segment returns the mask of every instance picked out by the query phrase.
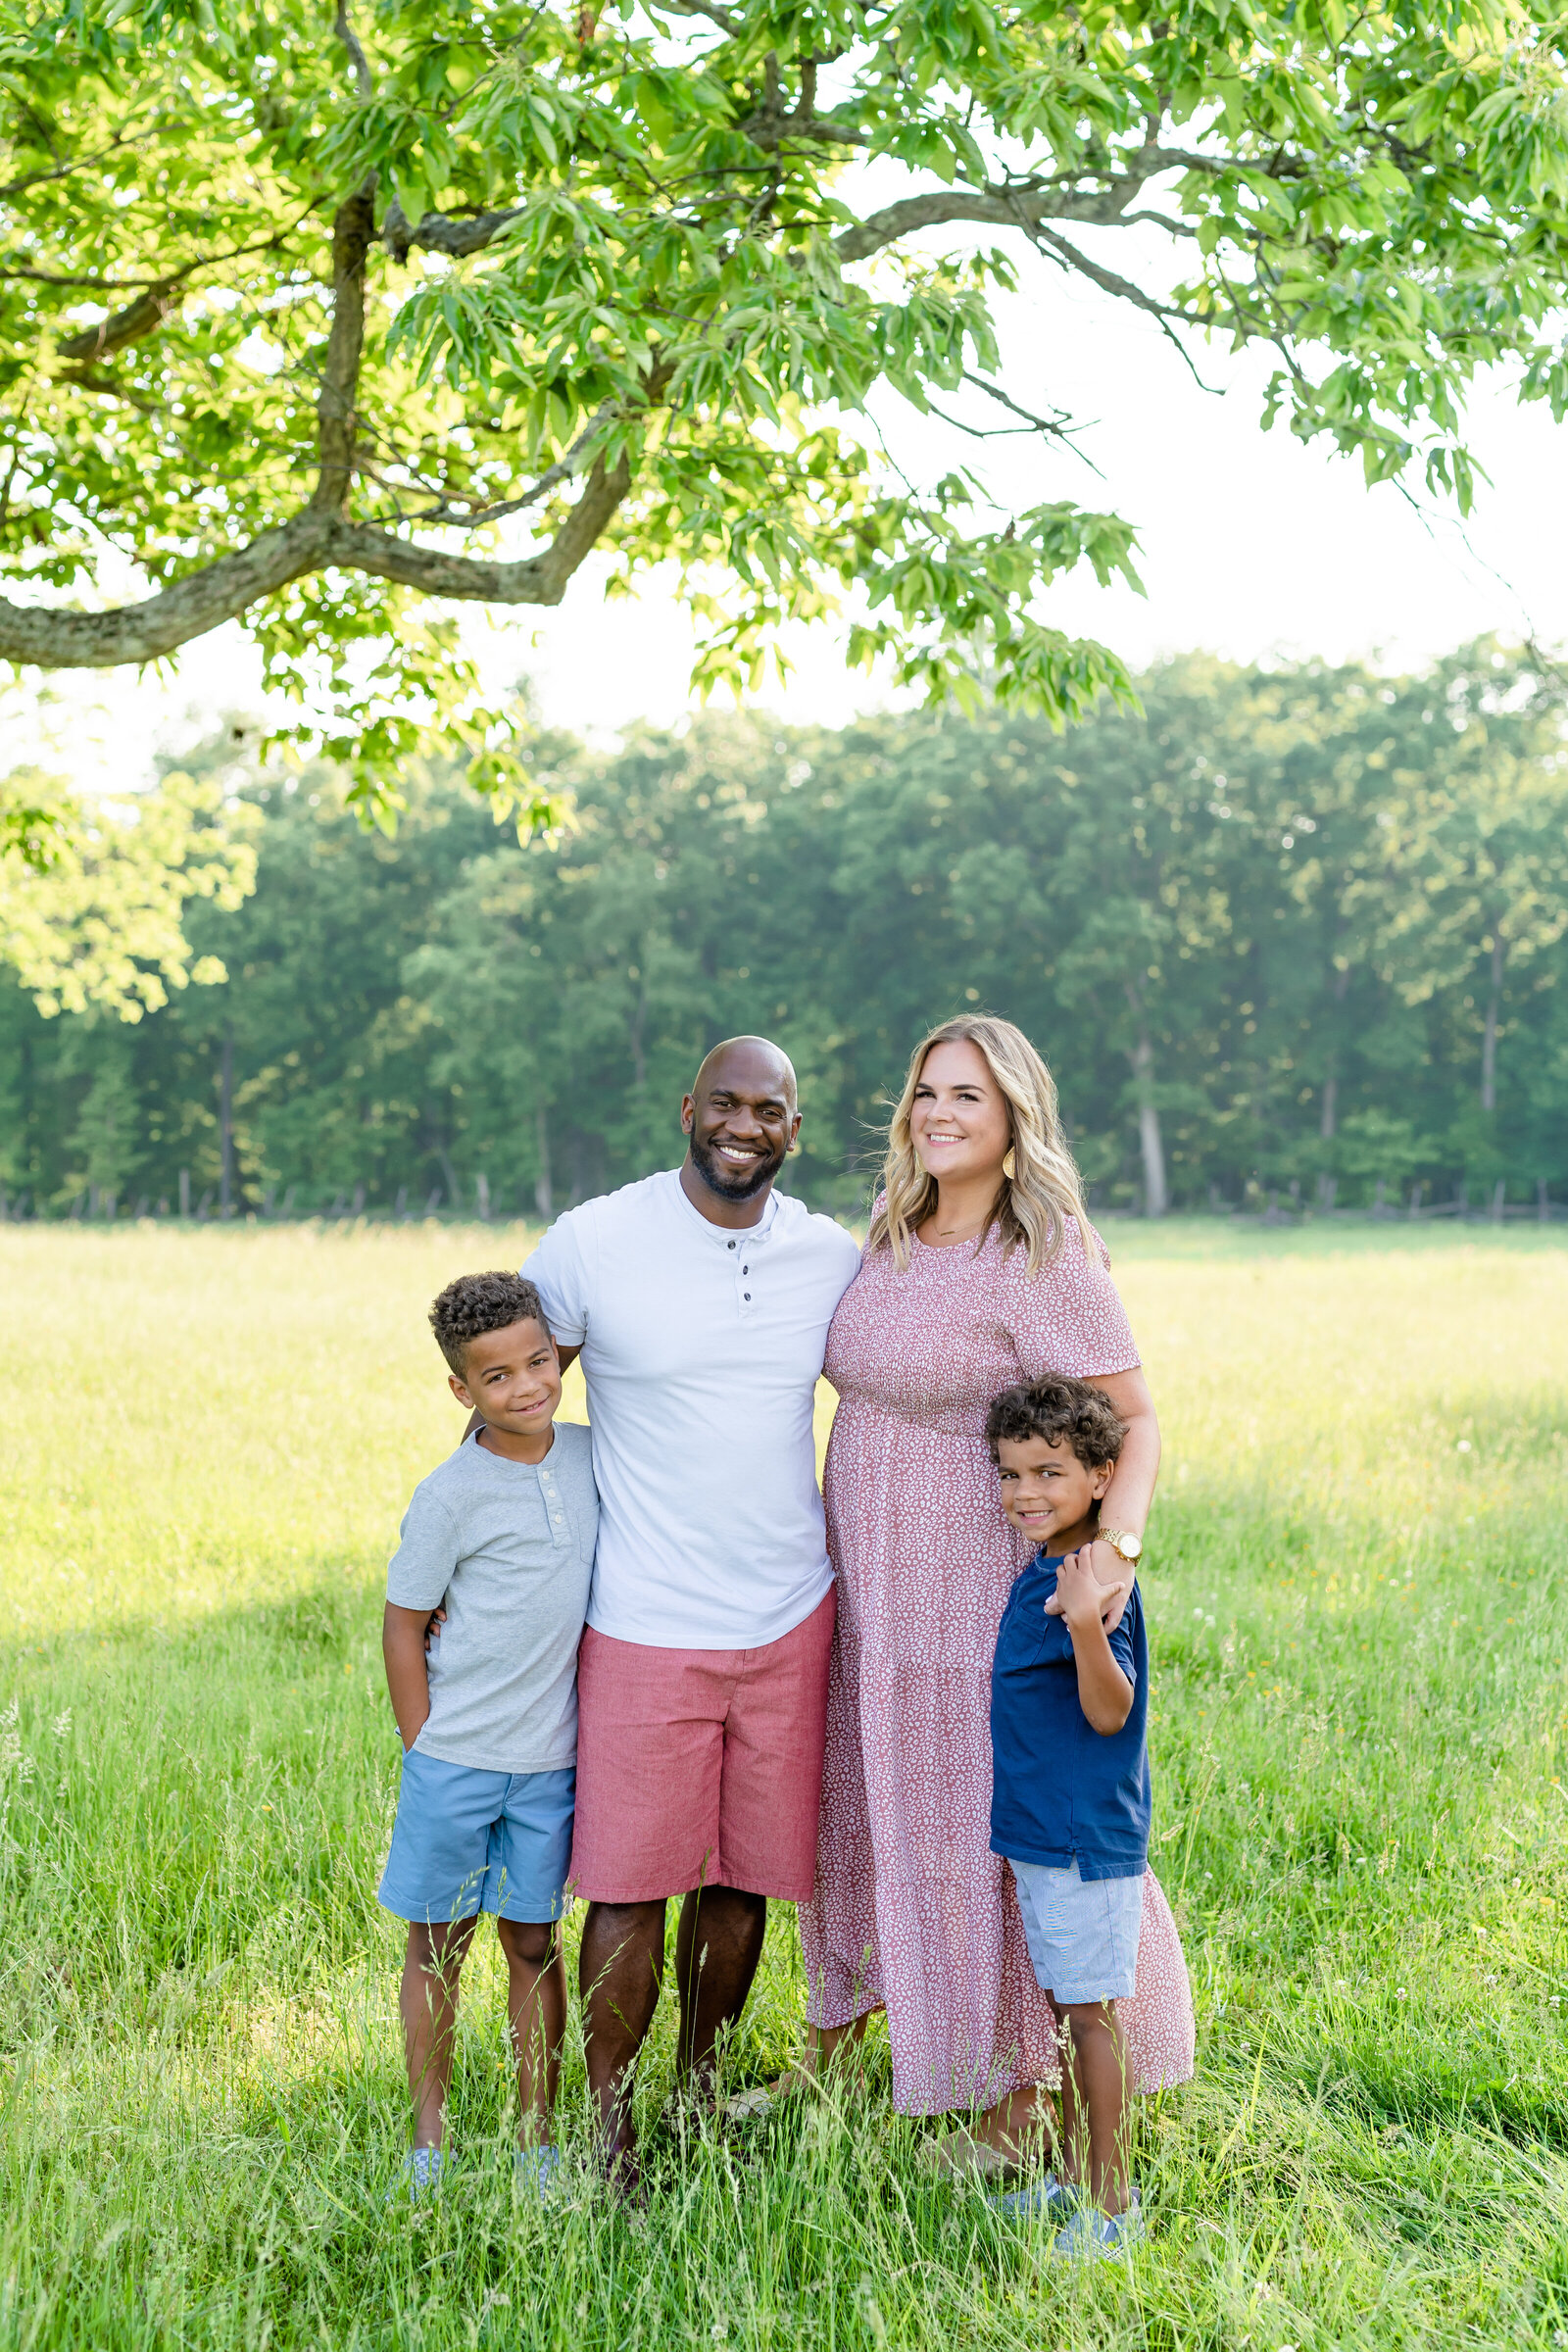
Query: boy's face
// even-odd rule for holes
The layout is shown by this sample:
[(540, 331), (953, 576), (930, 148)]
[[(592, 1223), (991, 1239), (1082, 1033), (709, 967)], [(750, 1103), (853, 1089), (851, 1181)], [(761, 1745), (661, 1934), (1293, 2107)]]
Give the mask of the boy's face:
[(533, 1318), (526, 1318), (469, 1340), (464, 1348), (464, 1375), (449, 1375), (451, 1389), (462, 1404), (474, 1408), (488, 1427), (519, 1438), (542, 1436), (553, 1420), (562, 1398), (562, 1377), (558, 1354), (549, 1333)]
[(1088, 1468), (1065, 1443), (1054, 1444), (1041, 1437), (1017, 1441), (1002, 1439), (997, 1449), (1002, 1500), (1005, 1516), (1037, 1546), (1054, 1548), (1066, 1538), (1065, 1549), (1085, 1540), (1091, 1507), (1102, 1497), (1111, 1483), (1113, 1464)]

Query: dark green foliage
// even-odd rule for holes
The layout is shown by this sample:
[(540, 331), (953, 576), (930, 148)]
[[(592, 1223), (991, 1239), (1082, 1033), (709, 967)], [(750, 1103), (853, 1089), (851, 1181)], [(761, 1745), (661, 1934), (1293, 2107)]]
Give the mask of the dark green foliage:
[(1146, 716), (1106, 715), (1064, 738), (1024, 717), (869, 719), (835, 735), (719, 719), (600, 759), (562, 739), (541, 747), (553, 787), (573, 794), (578, 823), (555, 845), (515, 846), (456, 776), (416, 778), (396, 840), (365, 835), (326, 779), (256, 788), (266, 809), (257, 892), (236, 915), (192, 909), (193, 945), (222, 955), (228, 985), (190, 991), (132, 1031), (108, 1018), (43, 1021), (17, 991), (0, 994), (0, 1181), (56, 1210), (87, 1195), (175, 1204), (183, 1166), (196, 1203), (220, 1188), (222, 1041), (232, 1039), (235, 1205), (306, 1210), (484, 1205), (534, 1214), (674, 1160), (679, 1098), (706, 1047), (737, 1029), (774, 1034), (797, 1058), (807, 1117), (792, 1186), (843, 1211), (863, 1203), (885, 1100), (923, 1027), (972, 1004), (1018, 1019), (1054, 1066), (1080, 1160), (1102, 1205), (1191, 1204), (1287, 1191), (1351, 1205), (1425, 1185), (1427, 1203), (1508, 1194), (1521, 1205), (1568, 1178), (1568, 1000), (1558, 985), (1568, 914), (1568, 802), (1556, 701), (1536, 672), (1484, 646), (1408, 681), (1315, 666), (1268, 675), (1188, 659), (1145, 680)]

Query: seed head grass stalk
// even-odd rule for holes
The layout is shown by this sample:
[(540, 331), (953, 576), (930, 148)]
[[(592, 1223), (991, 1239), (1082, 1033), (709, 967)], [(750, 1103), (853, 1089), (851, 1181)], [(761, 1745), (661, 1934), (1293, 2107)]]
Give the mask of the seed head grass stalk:
[[(1568, 2345), (1568, 2008), (1564, 1494), (1568, 1422), (1568, 1250), (1548, 1235), (1263, 1234), (1180, 1226), (1112, 1237), (1166, 1430), (1166, 1464), (1144, 1581), (1154, 1660), (1155, 1863), (1184, 1929), (1199, 2014), (1199, 2079), (1145, 2115), (1138, 2157), (1152, 2231), (1132, 2266), (1067, 2274), (1049, 2259), (1050, 2227), (1003, 2222), (977, 2193), (933, 2185), (916, 2160), (931, 2126), (893, 2114), (880, 2027), (862, 2065), (760, 2125), (722, 2132), (675, 2098), (668, 1992), (639, 2081), (652, 2195), (640, 2217), (595, 2193), (575, 2021), (562, 2106), (569, 2193), (542, 2208), (514, 2191), (503, 1978), (487, 1929), (465, 1975), (450, 2187), (425, 2215), (386, 2205), (408, 2134), (394, 1998), (402, 1931), (374, 1903), (399, 1759), (378, 1659), (381, 1576), (406, 1497), (461, 1428), (423, 1312), (455, 1272), (517, 1260), (524, 1236), (480, 1230), (0, 1232), (0, 1588), (11, 1629), (0, 1690), (0, 2350), (300, 2347), (704, 2347), (1091, 2349)], [(755, 1998), (725, 2056), (730, 2087), (768, 2079), (796, 2049), (806, 1998), (791, 1912), (777, 1906)]]

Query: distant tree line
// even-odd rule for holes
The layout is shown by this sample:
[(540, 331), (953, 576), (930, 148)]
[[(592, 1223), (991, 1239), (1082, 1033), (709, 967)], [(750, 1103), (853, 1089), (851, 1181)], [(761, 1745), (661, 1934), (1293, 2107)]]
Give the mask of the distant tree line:
[(227, 983), (185, 992), (134, 1024), (102, 1013), (43, 1015), (19, 985), (0, 988), (0, 1179), (11, 1213), (549, 1211), (674, 1159), (676, 1101), (708, 1043), (742, 1028), (777, 1036), (797, 1060), (807, 1117), (792, 1188), (840, 1210), (862, 1205), (886, 1103), (915, 1035), (949, 1011), (981, 1004), (1021, 1022), (1051, 1060), (1095, 1202), (1149, 1211), (1225, 1201), (1532, 1203), (1568, 1185), (1568, 773), (1557, 681), (1485, 644), (1406, 680), (1316, 664), (1266, 673), (1183, 658), (1142, 680), (1145, 716), (1106, 715), (1064, 735), (1010, 715), (877, 717), (831, 734), (719, 716), (601, 758), (561, 737), (536, 747), (547, 781), (573, 796), (577, 822), (556, 842), (517, 846), (456, 772), (413, 774), (396, 838), (363, 832), (328, 771), (241, 785), (261, 811), (256, 891), (235, 910), (191, 905), (191, 950), (221, 956)]

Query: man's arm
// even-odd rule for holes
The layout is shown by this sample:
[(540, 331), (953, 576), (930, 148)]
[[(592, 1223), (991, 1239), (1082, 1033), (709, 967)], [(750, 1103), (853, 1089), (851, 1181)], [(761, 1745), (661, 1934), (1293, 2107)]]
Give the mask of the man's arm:
[(386, 1602), (383, 1623), (383, 1655), (390, 1698), (405, 1751), (411, 1749), (430, 1711), (425, 1640), (429, 1611), (406, 1608), (390, 1601)]
[(1113, 1655), (1101, 1611), (1103, 1596), (1095, 1577), (1088, 1546), (1064, 1559), (1057, 1572), (1057, 1592), (1074, 1649), (1080, 1703), (1093, 1730), (1104, 1736), (1122, 1730), (1133, 1705), (1133, 1687)]

